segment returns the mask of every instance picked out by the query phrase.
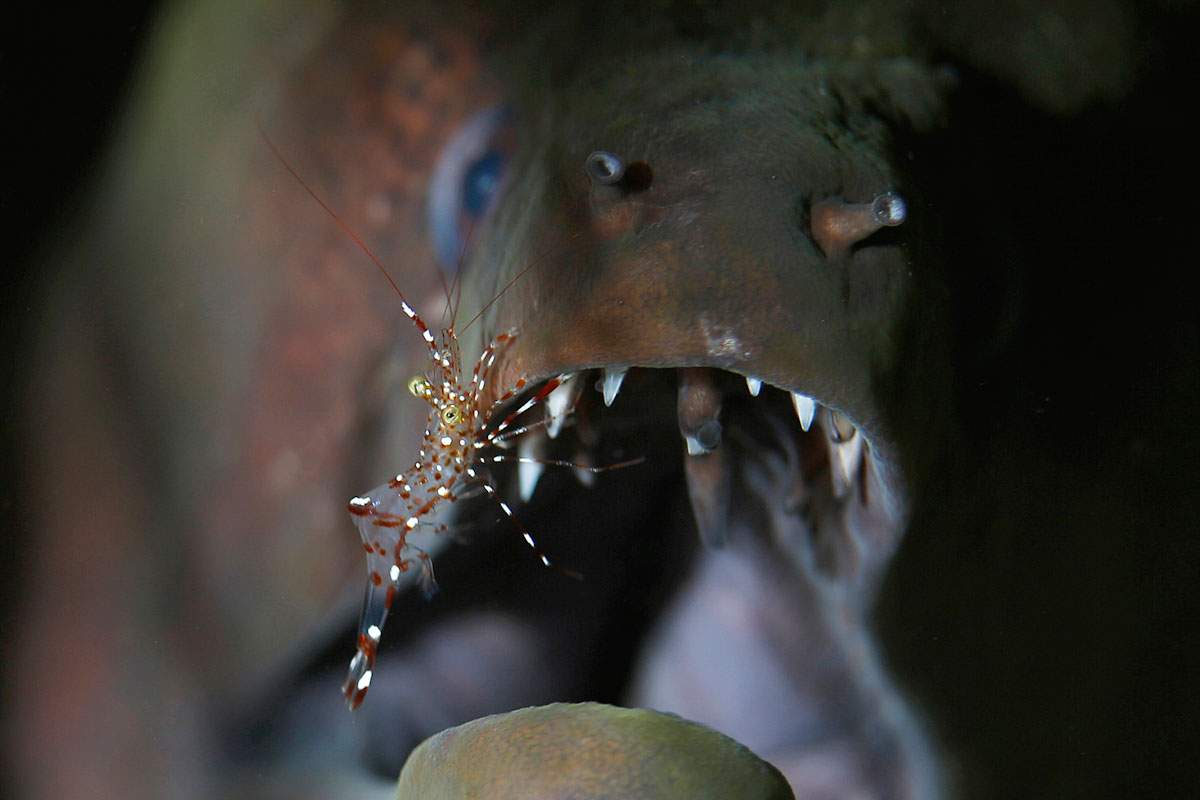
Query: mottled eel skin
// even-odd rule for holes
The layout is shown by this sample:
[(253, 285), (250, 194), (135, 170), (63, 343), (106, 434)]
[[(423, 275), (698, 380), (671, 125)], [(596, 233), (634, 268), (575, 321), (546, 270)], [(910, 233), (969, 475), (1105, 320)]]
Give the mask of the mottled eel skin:
[[(1039, 371), (1018, 372), (1029, 384), (979, 402), (987, 368), (961, 362), (980, 353), (949, 337), (1020, 316), (1002, 296), (951, 309), (966, 249), (987, 264), (1056, 267), (1094, 234), (1095, 217), (1035, 200), (1010, 170), (927, 184), (932, 165), (950, 171), (976, 139), (955, 137), (954, 91), (980, 98), (976, 126), (993, 146), (1012, 144), (989, 116), (992, 101), (1035, 118), (1069, 163), (1074, 133), (1094, 134), (1080, 108), (1121, 97), (1136, 76), (1134, 12), (1125, 3), (943, 3), (713, 4), (648, 0), (638, 3), (180, 4), (166, 14), (89, 214), (53, 247), (26, 414), (31, 489), (19, 625), (7, 651), (4, 753), (20, 797), (389, 796), (406, 753), (425, 737), (474, 717), (552, 701), (593, 699), (672, 710), (731, 736), (780, 768), (799, 797), (1083, 796), (1111, 786), (1179, 746), (1155, 696), (1143, 716), (1125, 709), (1168, 675), (1147, 653), (1188, 673), (1195, 651), (1173, 650), (1139, 621), (1175, 608), (1130, 566), (1169, 560), (1171, 597), (1186, 598), (1187, 543), (1148, 554), (1121, 537), (1090, 537), (1090, 527), (1180, 529), (1172, 504), (1112, 505), (1116, 496), (1192, 487), (1188, 472), (1157, 466), (1182, 435), (1157, 438), (1085, 413)], [(580, 585), (539, 567), (509, 527), (484, 536), (495, 511), (463, 508), (463, 536), (479, 540), (437, 556), (442, 593), (431, 605), (408, 597), (390, 622), (368, 704), (352, 717), (337, 691), (360, 591), (361, 555), (344, 503), (411, 460), (423, 413), (403, 389), (423, 351), (384, 281), (270, 156), (256, 122), (389, 267), (426, 319), (438, 319), (440, 290), (425, 208), (435, 162), (467, 119), (497, 104), (506, 108), (504, 177), (465, 254), (462, 307), (471, 315), (512, 282), (463, 338), (465, 363), (497, 332), (518, 330), (499, 362), (500, 384), (578, 373), (574, 423), (555, 441), (529, 437), (547, 456), (604, 462), (645, 455), (646, 464), (602, 476), (590, 491), (550, 471), (519, 515), (549, 554), (588, 577)], [(1149, 349), (1132, 332), (1094, 372), (1132, 376), (1110, 392), (1143, 418), (1161, 416), (1155, 398), (1187, 397), (1196, 377), (1194, 350), (1160, 356), (1189, 379), (1176, 385), (1132, 357)], [(1170, 322), (1178, 300), (1167, 292), (1141, 321), (1195, 347), (1195, 331)], [(1058, 173), (1060, 196), (1108, 197), (1094, 170)], [(920, 699), (909, 699), (884, 667), (873, 623), (878, 613), (895, 646), (889, 652)], [(879, 197), (905, 200), (902, 225), (860, 227)], [(1145, 260), (1144, 241), (1116, 227), (1105, 241), (1130, 256)], [(1141, 479), (1076, 468), (1074, 458), (1137, 467)], [(1050, 323), (1023, 334), (1057, 357), (1095, 351), (1039, 341)], [(629, 370), (610, 408), (591, 385)], [(1128, 311), (1096, 285), (1084, 292), (1114, 318)], [(1103, 172), (1132, 185), (1133, 168), (1106, 158)]]

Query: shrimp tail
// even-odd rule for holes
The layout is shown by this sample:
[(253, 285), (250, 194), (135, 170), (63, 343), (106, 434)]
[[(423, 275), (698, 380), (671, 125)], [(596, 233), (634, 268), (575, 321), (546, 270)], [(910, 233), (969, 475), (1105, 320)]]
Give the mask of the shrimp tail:
[(377, 649), (385, 622), (398, 589), (400, 575), (414, 565), (419, 567), (417, 582), (427, 600), (436, 593), (437, 588), (433, 573), (432, 560), (424, 551), (418, 551), (415, 560), (401, 560), (390, 572), (391, 580), (381, 579), (379, 572), (369, 568), (357, 637), (356, 652), (351, 661), (341, 688), (350, 710), (355, 710), (362, 704), (371, 683)]

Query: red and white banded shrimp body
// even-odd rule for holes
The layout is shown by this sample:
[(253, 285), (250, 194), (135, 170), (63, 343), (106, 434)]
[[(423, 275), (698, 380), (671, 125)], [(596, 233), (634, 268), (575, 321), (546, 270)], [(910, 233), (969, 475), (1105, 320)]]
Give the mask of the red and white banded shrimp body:
[[(489, 432), (486, 424), (501, 406), (526, 387), (522, 378), (484, 412), (479, 404), (498, 352), (516, 336), (515, 330), (499, 335), (484, 349), (468, 381), (464, 383), (458, 341), (451, 325), (436, 338), (412, 308), (402, 299), (402, 309), (421, 331), (432, 355), (429, 371), (408, 381), (409, 391), (431, 405), (418, 460), (411, 467), (384, 484), (350, 501), (348, 508), (361, 536), (367, 556), (368, 579), (357, 639), (357, 649), (342, 687), (350, 709), (359, 707), (370, 685), (376, 651), (384, 624), (403, 574), (418, 567), (420, 584), (428, 595), (435, 586), (430, 555), (406, 540), (409, 533), (421, 526), (443, 532), (447, 525), (424, 521), (440, 504), (457, 500), (460, 491), (474, 484), (482, 487), (516, 526), (544, 564), (553, 566), (493, 487), (477, 471), (478, 451), (524, 432), (524, 428), (509, 429), (513, 421), (557, 389), (565, 375), (551, 380)], [(524, 460), (499, 456), (491, 460)]]
[[(517, 335), (516, 329), (500, 334), (484, 348), (468, 379), (464, 379), (459, 343), (453, 320), (436, 336), (411, 305), (384, 266), (355, 233), (302, 178), (263, 132), (267, 145), (296, 180), (370, 258), (395, 291), (404, 314), (415, 325), (428, 348), (431, 360), (425, 374), (411, 378), (407, 389), (430, 406), (424, 440), (413, 465), (384, 484), (350, 500), (347, 508), (360, 534), (367, 559), (367, 581), (356, 646), (342, 689), (351, 710), (361, 705), (371, 682), (377, 649), (388, 614), (404, 575), (416, 567), (418, 581), (428, 596), (436, 587), (430, 555), (407, 538), (416, 529), (442, 533), (448, 525), (426, 519), (442, 506), (456, 501), (464, 490), (477, 485), (492, 497), (544, 564), (570, 575), (579, 576), (552, 563), (494, 488), (476, 469), (482, 463), (478, 451), (514, 438), (540, 424), (556, 425), (570, 410), (569, 403), (558, 404), (547, 419), (524, 426), (511, 427), (515, 420), (550, 396), (571, 376), (564, 374), (549, 380), (493, 428), (488, 425), (506, 403), (528, 388), (526, 379), (519, 379), (484, 410), (481, 406), (485, 386), (491, 381), (497, 356)], [(497, 454), (487, 459), (491, 462), (511, 461), (561, 465), (597, 473), (637, 463), (642, 459), (601, 467)], [(517, 278), (537, 264), (534, 260)]]

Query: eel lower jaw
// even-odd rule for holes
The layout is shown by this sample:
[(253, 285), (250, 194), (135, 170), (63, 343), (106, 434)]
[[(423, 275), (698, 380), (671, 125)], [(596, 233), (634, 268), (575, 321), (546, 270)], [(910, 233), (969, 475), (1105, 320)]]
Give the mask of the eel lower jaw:
[[(867, 604), (902, 531), (904, 512), (900, 480), (883, 447), (871, 439), (849, 415), (808, 395), (771, 385), (757, 378), (711, 367), (647, 368), (621, 366), (587, 369), (559, 374), (561, 382), (520, 424), (529, 429), (511, 442), (522, 459), (517, 480), (522, 501), (531, 497), (549, 461), (567, 461), (600, 470), (613, 463), (643, 458), (653, 470), (656, 462), (677, 463), (675, 454), (661, 452), (674, 441), (680, 451), (696, 528), (706, 547), (724, 547), (731, 528), (748, 526), (765, 534), (806, 569), (855, 590), (859, 603)], [(577, 468), (574, 472), (585, 485), (597, 478), (595, 472)], [(678, 438), (662, 436), (673, 413)]]

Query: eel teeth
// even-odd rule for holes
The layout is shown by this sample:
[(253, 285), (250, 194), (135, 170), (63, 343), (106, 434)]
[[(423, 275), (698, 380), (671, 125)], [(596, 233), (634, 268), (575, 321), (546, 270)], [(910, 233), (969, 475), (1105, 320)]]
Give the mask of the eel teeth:
[(845, 415), (838, 411), (830, 409), (828, 413), (828, 432), (833, 442), (840, 444), (851, 441), (855, 436), (857, 432), (855, 427)]
[(829, 409), (823, 422), (828, 440), (831, 480), (834, 497), (840, 500), (847, 495), (862, 464), (864, 445), (864, 437), (858, 435), (855, 428), (843, 414)]
[(603, 371), (602, 386), (602, 390), (605, 406), (610, 407), (617, 396), (628, 369), (629, 368), (610, 368), (606, 367)]
[(792, 392), (791, 397), (796, 413), (803, 431), (809, 431), (815, 415), (817, 405), (814, 399), (806, 395), (794, 392)]
[(679, 428), (690, 456), (697, 456), (712, 452), (718, 447), (722, 439), (723, 429), (718, 417), (721, 410), (721, 395), (714, 385), (712, 372), (705, 368), (686, 368), (681, 371), (681, 378), (678, 392), (677, 411)]
[(692, 456), (704, 455), (713, 451), (719, 447), (723, 433), (723, 428), (720, 422), (714, 418), (706, 421), (694, 432), (684, 432), (684, 438), (688, 454)]
[(711, 549), (718, 549), (726, 545), (731, 494), (730, 465), (723, 449), (719, 448), (700, 458), (690, 458), (685, 461), (685, 471), (691, 504), (699, 535), (705, 546)]
[(527, 502), (532, 496), (541, 477), (545, 470), (545, 465), (533, 459), (542, 459), (544, 453), (545, 437), (531, 433), (519, 439), (518, 448), (518, 455), (521, 460), (518, 465), (518, 476), (519, 494), (522, 502)]
[(746, 381), (748, 390), (751, 396), (757, 397), (760, 393), (763, 381), (760, 379), (746, 376)]
[(570, 409), (576, 399), (578, 386), (578, 373), (574, 373), (563, 379), (560, 384), (544, 400), (547, 421), (546, 428), (547, 433), (550, 438), (556, 438), (562, 427)]

